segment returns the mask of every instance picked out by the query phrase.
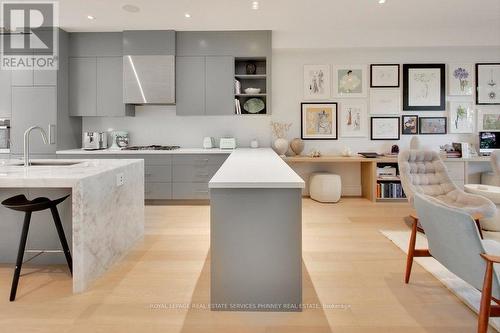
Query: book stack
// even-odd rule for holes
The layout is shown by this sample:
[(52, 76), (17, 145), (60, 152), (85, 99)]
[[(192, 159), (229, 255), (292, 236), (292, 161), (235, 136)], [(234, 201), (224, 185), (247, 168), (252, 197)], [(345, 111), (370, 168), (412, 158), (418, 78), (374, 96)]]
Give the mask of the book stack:
[(236, 98), (235, 101), (235, 114), (239, 115), (242, 114), (241, 109), (241, 107), (239, 99)]
[(385, 182), (381, 182), (377, 183), (377, 198), (386, 199), (393, 199), (406, 198), (406, 196), (403, 190), (401, 183)]

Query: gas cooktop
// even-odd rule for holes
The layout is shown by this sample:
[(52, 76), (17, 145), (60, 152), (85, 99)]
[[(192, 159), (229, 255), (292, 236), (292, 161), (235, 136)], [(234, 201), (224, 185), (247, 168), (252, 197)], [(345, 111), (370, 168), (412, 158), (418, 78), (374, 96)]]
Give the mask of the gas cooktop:
[(125, 150), (175, 150), (180, 148), (180, 146), (170, 146), (154, 145), (151, 145), (147, 146), (130, 146), (122, 149)]

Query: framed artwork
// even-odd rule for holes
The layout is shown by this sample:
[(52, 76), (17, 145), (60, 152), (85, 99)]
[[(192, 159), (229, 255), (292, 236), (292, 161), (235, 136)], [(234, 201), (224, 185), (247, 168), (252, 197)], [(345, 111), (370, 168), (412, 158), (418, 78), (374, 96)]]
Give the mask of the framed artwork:
[(304, 140), (337, 140), (338, 138), (337, 131), (338, 133), (337, 110), (337, 103), (331, 102), (326, 103), (301, 103), (301, 138)]
[(446, 134), (447, 132), (447, 121), (446, 117), (419, 117), (419, 133), (422, 134)]
[(478, 126), (480, 131), (500, 131), (500, 111), (492, 110), (479, 110), (478, 115)]
[(399, 88), (400, 84), (400, 64), (370, 64), (370, 88)]
[(496, 105), (500, 104), (500, 63), (477, 63), (476, 66), (476, 104), (481, 105)]
[(454, 101), (449, 103), (450, 105), (450, 111), (449, 118), (450, 116), (449, 133), (474, 133), (474, 108), (472, 102), (458, 102)]
[(448, 68), (448, 84), (449, 90), (448, 94), (452, 96), (473, 96), (473, 81), (474, 77), (473, 73), (474, 71), (473, 64), (450, 64)]
[(344, 66), (333, 66), (333, 95), (337, 97), (366, 97), (367, 93), (367, 89), (366, 66), (360, 65), (348, 65)]
[(403, 115), (402, 118), (402, 134), (405, 135), (417, 135), (418, 133), (418, 118), (420, 118), (416, 115)]
[(367, 137), (368, 129), (368, 123), (367, 104), (364, 100), (358, 101), (352, 100), (354, 101), (346, 101), (341, 103), (340, 118), (340, 135), (343, 137)]
[(445, 81), (445, 64), (403, 64), (403, 109), (413, 111), (436, 110), (446, 110), (445, 100), (446, 88)]
[(400, 140), (400, 117), (371, 117), (371, 140)]
[(370, 89), (370, 113), (373, 114), (388, 115), (399, 114), (401, 109), (400, 98), (400, 89)]
[(331, 91), (330, 80), (330, 65), (304, 65), (304, 99), (309, 100), (325, 100), (330, 98)]

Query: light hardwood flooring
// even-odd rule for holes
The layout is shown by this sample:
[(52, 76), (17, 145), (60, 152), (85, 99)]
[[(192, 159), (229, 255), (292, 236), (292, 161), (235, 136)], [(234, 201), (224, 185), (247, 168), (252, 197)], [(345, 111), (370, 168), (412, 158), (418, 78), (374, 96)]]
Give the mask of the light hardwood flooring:
[(394, 203), (374, 204), (365, 199), (351, 198), (336, 204), (320, 204), (308, 199), (303, 200), (303, 302), (309, 304), (332, 304), (338, 308), (320, 309), (307, 309), (299, 313), (216, 312), (205, 309), (182, 309), (183, 304), (207, 304), (209, 300), (209, 206), (146, 206), (146, 236), (128, 255), (84, 294), (71, 295), (71, 281), (64, 267), (27, 268), (21, 278), (16, 303), (8, 302), (13, 267), (6, 265), (0, 266), (0, 332), (160, 332), (164, 333), (259, 332), (293, 333), (392, 332), (475, 332), (477, 316), (416, 263), (410, 285), (403, 284), (405, 256), (397, 247), (379, 233), (378, 229), (406, 229), (403, 218), (409, 211), (408, 204)]

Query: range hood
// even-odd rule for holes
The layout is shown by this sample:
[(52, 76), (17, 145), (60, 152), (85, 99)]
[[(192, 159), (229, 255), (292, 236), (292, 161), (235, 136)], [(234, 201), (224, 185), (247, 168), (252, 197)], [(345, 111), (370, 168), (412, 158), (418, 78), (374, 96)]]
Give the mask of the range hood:
[(125, 31), (123, 39), (123, 95), (124, 103), (140, 105), (149, 104), (175, 104), (175, 31)]

